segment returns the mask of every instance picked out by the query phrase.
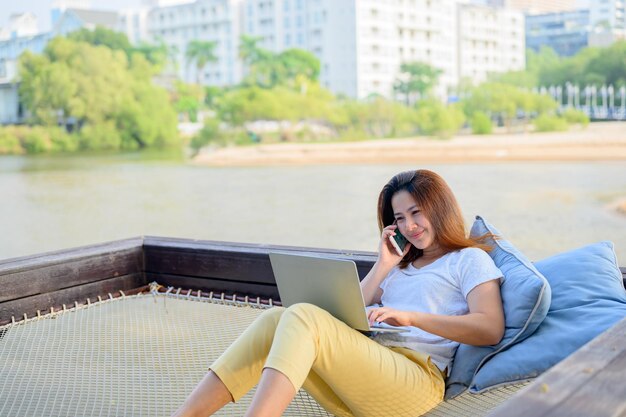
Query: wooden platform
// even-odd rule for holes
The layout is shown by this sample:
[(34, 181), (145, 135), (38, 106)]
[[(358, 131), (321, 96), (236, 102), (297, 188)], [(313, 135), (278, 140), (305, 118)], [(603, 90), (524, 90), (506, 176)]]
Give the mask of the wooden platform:
[[(349, 252), (337, 250), (231, 243), (150, 237), (141, 237), (26, 257), (0, 261), (0, 325), (49, 311), (51, 307), (58, 309), (66, 305), (83, 304), (98, 297), (117, 296), (122, 291), (128, 294), (145, 289), (148, 283), (154, 281), (166, 286), (186, 288), (208, 292), (224, 292), (230, 296), (259, 298), (265, 302), (279, 298), (268, 255), (270, 251), (282, 251), (355, 260), (361, 279), (365, 276), (375, 261), (377, 254), (369, 252)], [(492, 417), (538, 416), (596, 417), (626, 416), (626, 384), (622, 383), (626, 370), (626, 320), (624, 320), (554, 367), (528, 387), (492, 413)], [(621, 268), (623, 278), (626, 283), (626, 268)]]

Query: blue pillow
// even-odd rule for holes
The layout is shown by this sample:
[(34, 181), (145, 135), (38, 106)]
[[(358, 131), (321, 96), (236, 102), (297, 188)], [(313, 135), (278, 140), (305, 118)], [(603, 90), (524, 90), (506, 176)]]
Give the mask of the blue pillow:
[(554, 256), (536, 263), (537, 269), (543, 273), (548, 280), (552, 289), (552, 302), (547, 316), (535, 333), (524, 341), (495, 356), (478, 371), (470, 388), (470, 392), (481, 392), (500, 385), (533, 379), (615, 324), (626, 316), (626, 293), (614, 251), (612, 242), (600, 242)]
[(477, 237), (490, 233), (499, 237), (495, 240), (490, 238), (486, 242), (494, 248), (489, 253), (495, 264), (502, 272), (504, 276), (501, 286), (501, 292), (505, 317), (505, 331), (503, 339), (497, 345), (489, 346), (473, 346), (461, 344), (457, 350), (450, 376), (447, 380), (446, 399), (453, 398), (465, 391), (469, 387), (474, 376), (481, 366), (493, 356), (530, 336), (538, 327), (546, 316), (550, 304), (551, 296), (550, 286), (545, 278), (522, 253), (515, 248), (510, 242), (503, 238), (499, 231), (478, 215), (470, 232), (471, 237)]

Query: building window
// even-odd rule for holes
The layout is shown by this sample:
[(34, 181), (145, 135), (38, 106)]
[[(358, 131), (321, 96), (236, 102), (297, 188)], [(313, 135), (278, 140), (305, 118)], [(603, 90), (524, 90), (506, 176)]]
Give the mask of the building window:
[(291, 42), (291, 38), (290, 34), (286, 34), (284, 40), (285, 46), (290, 46)]
[(289, 11), (289, 0), (285, 0), (284, 3), (284, 10), (285, 12)]
[(284, 26), (285, 28), (289, 28), (290, 27), (289, 25), (290, 21), (289, 17), (284, 17)]
[(304, 44), (304, 35), (302, 33), (298, 33), (297, 37), (297, 41), (298, 45), (303, 46)]

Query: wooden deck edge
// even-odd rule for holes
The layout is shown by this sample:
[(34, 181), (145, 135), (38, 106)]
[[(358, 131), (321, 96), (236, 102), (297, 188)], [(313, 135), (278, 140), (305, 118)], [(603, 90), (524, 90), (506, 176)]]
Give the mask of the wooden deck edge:
[(97, 297), (107, 298), (109, 294), (119, 295), (121, 290), (128, 295), (147, 289), (144, 283), (145, 278), (141, 272), (127, 275), (119, 276), (85, 284), (8, 301), (0, 304), (0, 326), (14, 321), (18, 322), (30, 317), (50, 312), (52, 307), (57, 312), (65, 305), (70, 308), (76, 305), (86, 304), (88, 298), (92, 302), (97, 301)]
[(52, 266), (83, 259), (99, 255), (117, 252), (123, 250), (135, 249), (139, 248), (143, 249), (144, 237), (134, 237), (131, 238), (108, 242), (65, 249), (20, 257), (0, 260), (0, 275), (4, 275), (48, 266)]
[(336, 249), (309, 247), (264, 244), (246, 243), (205, 240), (199, 240), (150, 236), (144, 236), (143, 244), (144, 248), (157, 247), (166, 248), (173, 251), (197, 251), (202, 252), (220, 250), (250, 254), (267, 254), (272, 251), (285, 252), (296, 252), (304, 255), (309, 254), (325, 255), (343, 257), (350, 257), (355, 260), (375, 261), (377, 256), (376, 252), (362, 251), (342, 249)]
[(618, 323), (592, 340), (539, 377), (531, 384), (493, 410), (487, 417), (545, 417), (549, 416), (578, 417), (612, 417), (623, 416), (626, 411), (626, 386), (623, 382), (623, 377), (626, 367), (626, 317)]

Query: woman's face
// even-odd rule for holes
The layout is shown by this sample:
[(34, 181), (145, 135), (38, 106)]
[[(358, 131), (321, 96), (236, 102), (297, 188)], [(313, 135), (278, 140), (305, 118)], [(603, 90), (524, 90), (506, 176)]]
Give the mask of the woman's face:
[(435, 242), (435, 233), (429, 221), (423, 213), (410, 193), (406, 191), (400, 191), (393, 195), (391, 202), (394, 214), (400, 233), (404, 235), (410, 243), (417, 248), (422, 250), (430, 247)]

